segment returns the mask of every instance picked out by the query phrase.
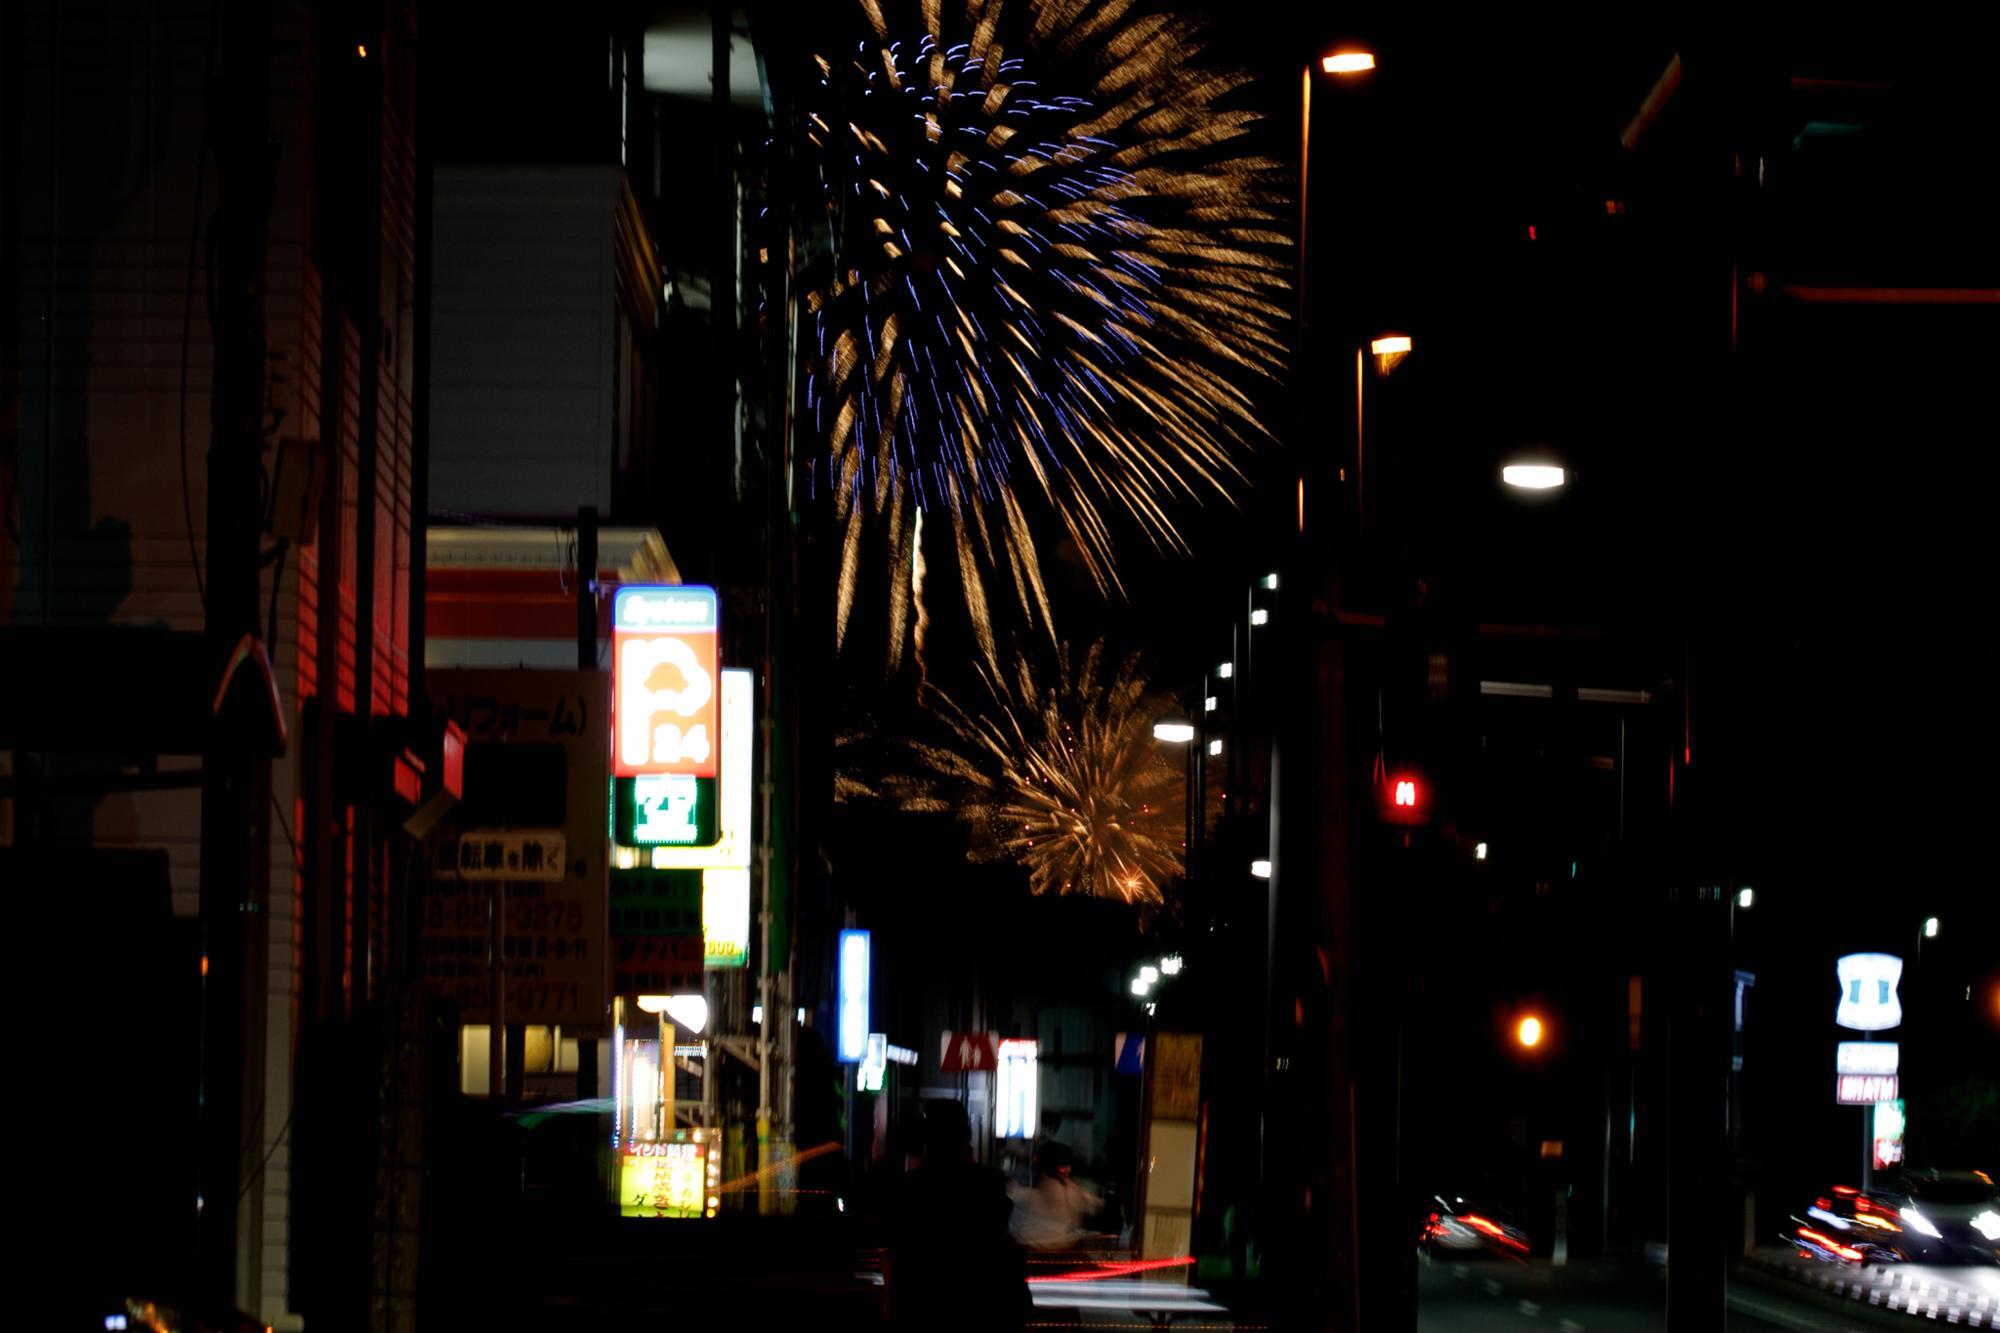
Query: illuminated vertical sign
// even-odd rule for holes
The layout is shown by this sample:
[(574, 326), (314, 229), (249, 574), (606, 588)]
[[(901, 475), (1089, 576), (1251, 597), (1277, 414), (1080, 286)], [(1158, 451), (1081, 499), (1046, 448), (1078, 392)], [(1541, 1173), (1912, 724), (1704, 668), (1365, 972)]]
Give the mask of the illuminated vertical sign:
[(998, 1046), (997, 1090), (995, 1109), (995, 1131), (1000, 1138), (1034, 1138), (1039, 1132), (1038, 1044), (1035, 1040), (1003, 1039)]
[(713, 778), (718, 772), (718, 615), (716, 593), (705, 586), (633, 586), (619, 587), (613, 601), (614, 774), (623, 778), (645, 774), (676, 774)]
[(712, 867), (702, 871), (702, 928), (704, 940), (704, 966), (708, 969), (738, 968), (746, 965), (751, 933), (750, 892), (750, 874), (746, 868)]
[(839, 935), (837, 999), (837, 1060), (847, 1063), (859, 1063), (866, 1057), (870, 1023), (870, 932), (858, 929), (843, 929)]

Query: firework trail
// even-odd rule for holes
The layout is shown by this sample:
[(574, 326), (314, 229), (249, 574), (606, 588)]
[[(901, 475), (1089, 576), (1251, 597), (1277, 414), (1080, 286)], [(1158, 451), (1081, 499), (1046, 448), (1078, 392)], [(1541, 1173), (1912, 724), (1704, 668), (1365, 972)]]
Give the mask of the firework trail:
[[(807, 402), (827, 447), (813, 474), (827, 483), (843, 530), (835, 632), (844, 644), (872, 524), (895, 571), (909, 558), (915, 511), (946, 526), (981, 653), (996, 664), (987, 585), (1004, 586), (1030, 621), (1051, 622), (1033, 526), (1052, 517), (1103, 592), (1118, 590), (1117, 531), (1133, 526), (1159, 551), (1186, 551), (1173, 516), (1177, 502), (1229, 494), (1243, 446), (1261, 432), (1246, 385), (1276, 374), (1282, 362), (1289, 237), (1280, 229), (1279, 164), (1244, 151), (1255, 114), (1223, 105), (1249, 76), (1204, 67), (1191, 21), (1136, 13), (1130, 0), (923, 0), (905, 24), (877, 0), (859, 0), (865, 37), (816, 57), (819, 95), (804, 129), (817, 154), (834, 246), (829, 280), (806, 297), (812, 319)], [(889, 579), (890, 661), (899, 660), (910, 609), (910, 584)]]

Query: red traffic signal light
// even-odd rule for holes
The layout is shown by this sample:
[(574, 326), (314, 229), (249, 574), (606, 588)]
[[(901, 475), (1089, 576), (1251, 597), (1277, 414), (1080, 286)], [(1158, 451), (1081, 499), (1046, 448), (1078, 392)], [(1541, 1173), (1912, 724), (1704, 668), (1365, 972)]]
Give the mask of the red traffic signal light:
[(1427, 822), (1430, 816), (1430, 790), (1422, 776), (1411, 770), (1400, 770), (1388, 774), (1380, 779), (1378, 786), (1378, 804), (1384, 822), (1413, 825)]

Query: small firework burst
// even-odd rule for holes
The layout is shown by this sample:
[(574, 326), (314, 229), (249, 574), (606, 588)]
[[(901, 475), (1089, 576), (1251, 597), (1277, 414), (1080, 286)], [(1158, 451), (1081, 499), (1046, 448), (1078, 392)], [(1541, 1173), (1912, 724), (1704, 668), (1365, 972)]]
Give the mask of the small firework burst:
[[(1185, 550), (1174, 516), (1177, 503), (1228, 493), (1244, 443), (1262, 433), (1246, 385), (1277, 373), (1283, 359), (1288, 237), (1277, 222), (1279, 165), (1244, 150), (1255, 115), (1227, 104), (1249, 76), (1205, 67), (1192, 22), (1156, 14), (1136, 15), (1129, 0), (922, 0), (903, 25), (877, 0), (858, 0), (864, 37), (817, 57), (817, 98), (803, 128), (817, 155), (834, 244), (828, 279), (805, 298), (812, 317), (808, 404), (828, 450), (813, 475), (828, 486), (843, 530), (836, 627), (844, 642), (871, 527), (895, 571), (908, 560), (918, 511), (948, 528), (968, 612), (987, 663), (996, 663), (986, 584), (1001, 580), (1027, 617), (1047, 627), (1051, 619), (1033, 528), (1049, 518), (1068, 536), (1101, 591), (1117, 590), (1116, 538), (1129, 526), (1161, 550)], [(899, 659), (910, 620), (911, 583), (889, 578), (889, 657)]]
[(1027, 871), (1032, 893), (1083, 894), (1143, 905), (1162, 903), (1167, 885), (1182, 876), (1186, 785), (1179, 763), (1153, 739), (1152, 726), (1158, 710), (1136, 657), (1109, 665), (1101, 641), (1074, 663), (1068, 648), (1058, 650), (1056, 678), (1044, 684), (1022, 660), (1010, 674), (979, 668), (987, 697), (970, 709), (934, 691), (933, 702), (950, 738), (945, 743), (913, 745), (913, 767), (874, 784), (843, 775), (842, 799), (875, 796), (892, 799), (904, 809), (953, 814), (968, 827), (973, 859), (1016, 863)]

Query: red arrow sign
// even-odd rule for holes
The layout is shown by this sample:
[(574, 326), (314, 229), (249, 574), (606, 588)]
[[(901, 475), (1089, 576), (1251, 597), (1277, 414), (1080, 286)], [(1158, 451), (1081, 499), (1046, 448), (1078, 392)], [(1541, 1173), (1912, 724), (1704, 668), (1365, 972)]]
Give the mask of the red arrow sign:
[(943, 1033), (940, 1067), (943, 1072), (960, 1072), (997, 1069), (997, 1035), (992, 1033), (953, 1032), (948, 1030)]

